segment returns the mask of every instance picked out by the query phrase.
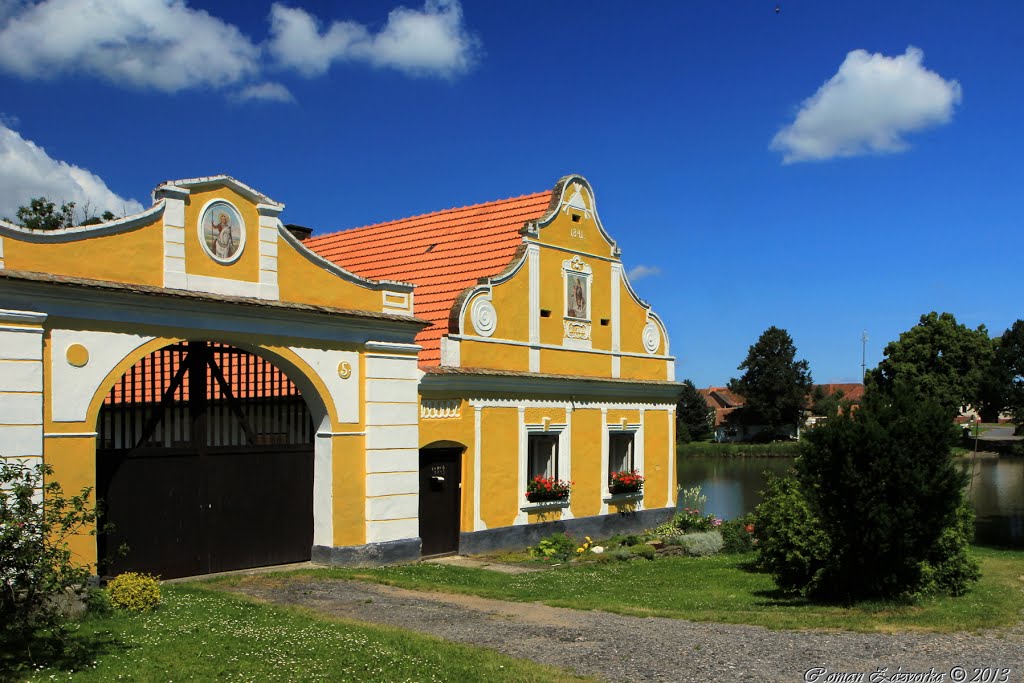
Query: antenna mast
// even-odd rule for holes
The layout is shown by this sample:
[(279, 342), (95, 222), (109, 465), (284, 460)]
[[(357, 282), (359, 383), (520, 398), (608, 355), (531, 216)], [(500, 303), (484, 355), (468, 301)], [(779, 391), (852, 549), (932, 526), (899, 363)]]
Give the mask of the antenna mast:
[(862, 333), (861, 337), (862, 345), (862, 383), (866, 377), (866, 344), (869, 338), (866, 328)]

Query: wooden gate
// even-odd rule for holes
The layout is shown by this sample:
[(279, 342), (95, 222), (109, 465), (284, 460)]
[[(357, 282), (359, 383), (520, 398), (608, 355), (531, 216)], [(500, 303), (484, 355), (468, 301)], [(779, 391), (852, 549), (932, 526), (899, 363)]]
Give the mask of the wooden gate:
[(419, 508), (420, 535), (422, 543), (421, 555), (426, 556), (458, 552), (459, 543), (461, 502), (461, 448), (425, 448), (420, 450), (420, 485)]
[(97, 430), (97, 494), (105, 530), (97, 539), (102, 575), (112, 575), (126, 571), (146, 571), (168, 578), (309, 560), (312, 546), (313, 424), (306, 405), (294, 384), (270, 362), (237, 348), (211, 342), (189, 342), (166, 347), (138, 361), (110, 391), (100, 412)]

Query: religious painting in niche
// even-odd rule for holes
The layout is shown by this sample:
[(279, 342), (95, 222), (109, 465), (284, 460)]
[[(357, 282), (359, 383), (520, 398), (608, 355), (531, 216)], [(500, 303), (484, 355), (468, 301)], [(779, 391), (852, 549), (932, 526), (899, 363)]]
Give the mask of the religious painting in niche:
[(588, 319), (587, 292), (587, 279), (585, 275), (569, 272), (566, 277), (567, 289), (567, 317), (571, 317), (581, 319)]
[(245, 237), (244, 223), (237, 209), (228, 202), (217, 200), (206, 206), (200, 219), (200, 239), (207, 252), (216, 260), (222, 263), (231, 263), (239, 256), (244, 245)]

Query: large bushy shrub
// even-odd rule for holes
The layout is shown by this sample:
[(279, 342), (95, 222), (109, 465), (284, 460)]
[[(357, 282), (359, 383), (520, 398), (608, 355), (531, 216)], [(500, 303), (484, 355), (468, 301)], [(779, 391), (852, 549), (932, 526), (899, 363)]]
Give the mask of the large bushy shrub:
[(830, 549), (829, 539), (820, 522), (811, 510), (796, 478), (791, 475), (783, 477), (773, 476), (769, 478), (762, 502), (756, 508), (756, 522), (754, 532), (758, 553), (757, 565), (771, 574), (779, 587), (787, 591), (805, 591), (825, 565)]
[[(902, 385), (890, 392), (868, 391), (861, 408), (852, 415), (833, 419), (808, 435), (808, 444), (797, 464), (798, 476), (812, 512), (817, 516), (830, 541), (828, 561), (815, 590), (823, 595), (847, 600), (874, 597), (891, 597), (919, 592), (941, 575), (943, 587), (957, 586), (972, 575), (965, 536), (946, 532), (957, 527), (965, 476), (953, 463), (950, 453), (952, 427), (946, 410), (940, 404)], [(968, 563), (951, 577), (944, 553)], [(943, 553), (938, 549), (941, 538), (945, 546)]]
[(969, 553), (973, 516), (963, 496), (964, 475), (953, 463), (950, 452), (952, 426), (944, 406), (899, 383), (892, 390), (869, 389), (859, 411), (831, 418), (826, 424), (809, 433), (793, 477), (771, 481), (764, 502), (758, 507), (755, 535), (759, 543), (759, 564), (772, 573), (780, 587), (819, 597), (847, 601), (872, 598), (894, 598), (940, 592), (960, 595), (979, 577), (978, 565)]

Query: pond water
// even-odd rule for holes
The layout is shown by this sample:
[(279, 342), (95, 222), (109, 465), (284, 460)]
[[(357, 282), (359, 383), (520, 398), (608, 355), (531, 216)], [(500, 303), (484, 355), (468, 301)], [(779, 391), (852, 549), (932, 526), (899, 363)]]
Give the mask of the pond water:
[[(967, 492), (976, 512), (976, 543), (1024, 548), (1024, 458), (1007, 457), (997, 458), (978, 457), (957, 459), (972, 475)], [(735, 457), (710, 457), (688, 456), (679, 460), (679, 484), (685, 489), (699, 484), (708, 499), (706, 511), (728, 520), (752, 510), (761, 500), (760, 492), (765, 488), (766, 473), (784, 474), (792, 465), (791, 458)]]

